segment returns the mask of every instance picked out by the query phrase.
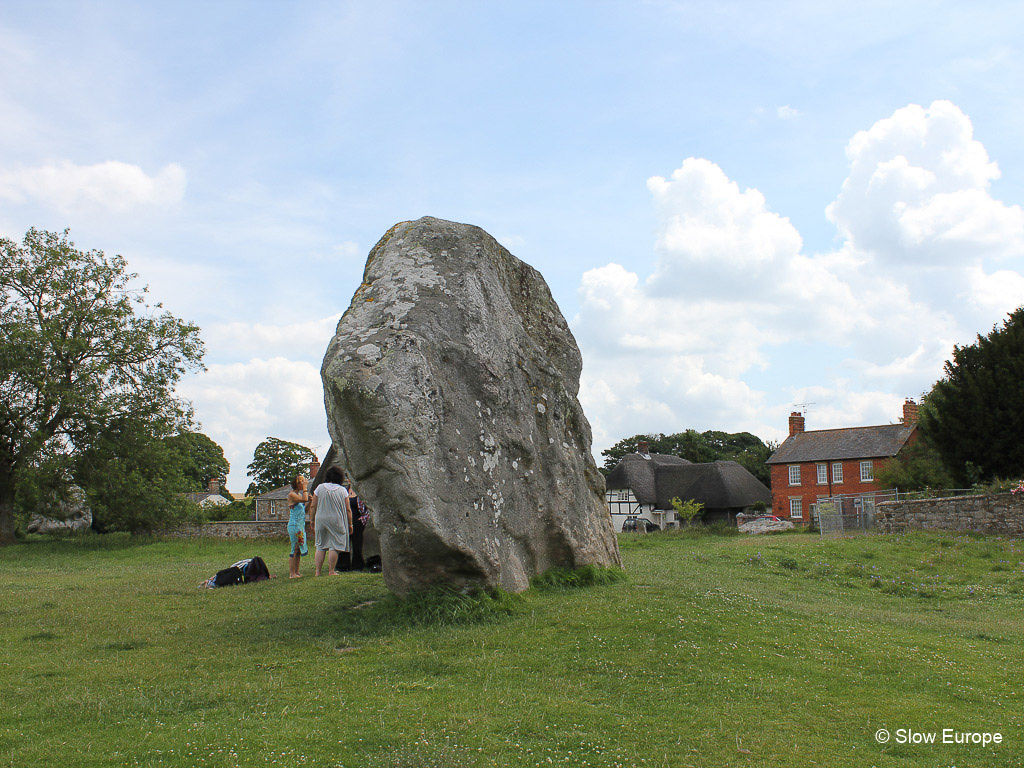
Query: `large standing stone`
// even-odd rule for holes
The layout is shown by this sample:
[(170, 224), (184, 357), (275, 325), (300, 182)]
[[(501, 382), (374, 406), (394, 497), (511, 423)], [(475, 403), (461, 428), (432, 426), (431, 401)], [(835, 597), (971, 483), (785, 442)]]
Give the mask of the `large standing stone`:
[(92, 513), (88, 506), (84, 492), (79, 486), (71, 486), (65, 498), (52, 493), (46, 502), (50, 516), (35, 512), (31, 517), (26, 527), (27, 533), (62, 533), (89, 530), (93, 521)]
[(380, 534), (384, 574), (390, 589), (399, 595), (438, 583), (522, 591), (531, 577), (554, 566), (619, 565), (618, 550), (604, 498), (604, 484), (591, 455), (591, 431), (577, 398), (582, 359), (574, 339), (541, 274), (513, 256), (480, 228), (427, 217), (393, 226), (370, 252), (362, 282), (338, 326), (322, 366), (329, 430), (340, 460), (373, 516)]

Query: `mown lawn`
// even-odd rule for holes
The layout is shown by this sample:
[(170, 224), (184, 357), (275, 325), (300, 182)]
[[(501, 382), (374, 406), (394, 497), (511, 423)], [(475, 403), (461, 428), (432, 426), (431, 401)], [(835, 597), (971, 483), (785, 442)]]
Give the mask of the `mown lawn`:
[[(874, 536), (825, 541), (811, 535), (688, 538), (669, 534), (619, 538), (628, 577), (618, 583), (569, 589), (534, 589), (520, 597), (472, 603), (438, 600), (403, 607), (388, 598), (380, 576), (367, 574), (289, 581), (281, 543), (149, 541), (113, 537), (17, 544), (0, 552), (0, 766), (421, 766), (1000, 766), (1024, 766), (1024, 638), (1024, 542), (947, 535)], [(262, 584), (200, 591), (197, 582), (236, 559), (260, 553), (280, 578)], [(1001, 732), (1000, 746), (898, 745), (894, 741), (898, 729)], [(882, 746), (874, 736), (883, 727), (893, 740)]]

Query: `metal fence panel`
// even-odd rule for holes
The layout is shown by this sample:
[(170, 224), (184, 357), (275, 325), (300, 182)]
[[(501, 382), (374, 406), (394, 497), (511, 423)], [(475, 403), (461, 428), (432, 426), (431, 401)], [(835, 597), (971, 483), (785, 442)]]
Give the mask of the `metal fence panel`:
[(846, 533), (875, 531), (875, 522), (876, 504), (881, 501), (887, 501), (896, 497), (895, 491), (856, 495), (841, 495), (820, 498), (817, 503), (817, 522), (822, 536), (837, 536)]

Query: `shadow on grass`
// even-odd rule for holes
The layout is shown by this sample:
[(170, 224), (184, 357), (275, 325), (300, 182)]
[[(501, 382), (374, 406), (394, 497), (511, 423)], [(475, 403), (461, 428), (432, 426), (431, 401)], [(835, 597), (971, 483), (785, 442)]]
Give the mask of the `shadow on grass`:
[(151, 543), (156, 539), (148, 536), (132, 536), (127, 533), (118, 533), (100, 534), (90, 530), (77, 532), (69, 532), (50, 534), (30, 534), (11, 545), (0, 549), (0, 558), (10, 557), (22, 560), (28, 558), (49, 558), (56, 555), (72, 555), (84, 552), (119, 550), (132, 548)]
[(533, 578), (530, 583), (532, 588), (542, 592), (547, 591), (573, 589), (614, 584), (627, 580), (625, 571), (620, 568), (606, 568), (593, 565), (588, 565), (577, 569), (559, 568), (553, 568)]
[(383, 638), (419, 629), (483, 624), (503, 621), (525, 611), (525, 597), (500, 590), (465, 594), (451, 588), (440, 587), (416, 593), (403, 600), (390, 594), (361, 595), (334, 606), (322, 606), (317, 609), (277, 613), (260, 620), (260, 640), (288, 641), (298, 636), (313, 639), (332, 639), (343, 644)]
[(354, 597), (342, 604), (312, 612), (280, 614), (261, 620), (261, 637), (266, 640), (286, 641), (299, 635), (309, 638), (329, 638), (347, 644), (396, 635), (415, 630), (477, 625), (505, 622), (530, 611), (531, 596), (545, 592), (603, 586), (623, 581), (626, 577), (622, 570), (588, 566), (578, 569), (552, 569), (532, 580), (530, 589), (518, 595), (502, 590), (466, 592), (444, 586), (413, 593), (403, 599), (390, 594)]

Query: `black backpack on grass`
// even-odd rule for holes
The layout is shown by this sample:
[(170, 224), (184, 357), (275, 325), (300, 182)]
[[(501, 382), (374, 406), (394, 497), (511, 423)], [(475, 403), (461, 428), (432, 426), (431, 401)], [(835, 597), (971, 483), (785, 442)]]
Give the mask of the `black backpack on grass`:
[(244, 583), (252, 583), (270, 579), (269, 570), (262, 558), (256, 555), (245, 564), (241, 568)]
[(230, 586), (244, 582), (244, 577), (241, 568), (233, 565), (225, 569), (218, 571), (209, 585), (214, 588), (219, 587)]
[(239, 561), (225, 569), (218, 571), (214, 577), (211, 586), (216, 587), (229, 586), (241, 583), (252, 583), (270, 579), (270, 572), (261, 557), (257, 556), (246, 560)]

